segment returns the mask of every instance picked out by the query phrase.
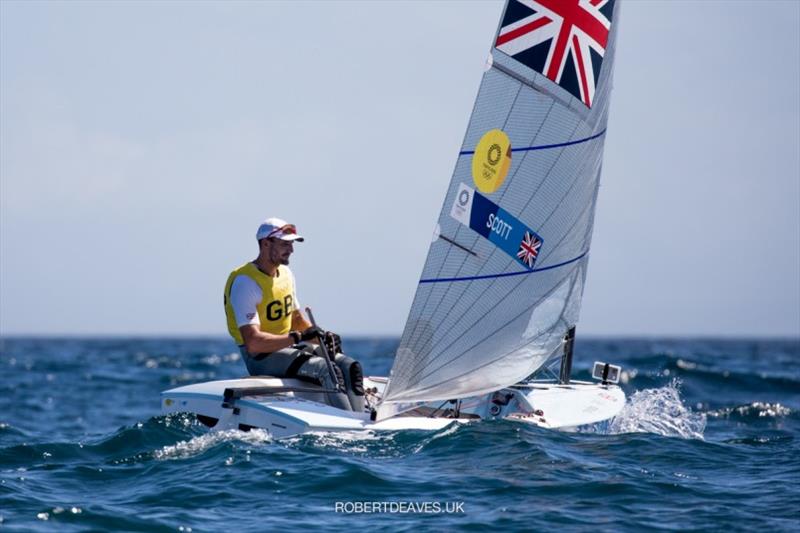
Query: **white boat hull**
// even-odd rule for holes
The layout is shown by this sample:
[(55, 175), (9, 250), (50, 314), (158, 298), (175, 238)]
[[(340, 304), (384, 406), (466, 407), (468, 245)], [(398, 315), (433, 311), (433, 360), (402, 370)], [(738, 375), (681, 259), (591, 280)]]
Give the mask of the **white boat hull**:
[[(461, 400), (455, 403), (421, 405), (383, 420), (373, 421), (369, 412), (360, 413), (344, 411), (322, 403), (322, 393), (312, 391), (320, 388), (297, 380), (266, 377), (250, 377), (241, 379), (214, 381), (184, 386), (161, 392), (163, 413), (189, 412), (198, 415), (198, 419), (215, 430), (262, 428), (277, 439), (310, 432), (426, 430), (440, 430), (453, 423), (464, 423), (481, 419), (508, 419), (553, 429), (567, 429), (598, 423), (612, 418), (624, 407), (625, 395), (618, 386), (574, 381), (568, 385), (549, 383), (524, 384), (483, 396)], [(293, 388), (299, 392), (279, 392), (244, 396), (233, 400), (225, 399), (225, 390), (245, 389)], [(364, 388), (376, 390), (370, 397), (375, 401), (381, 396), (386, 378), (367, 377)]]

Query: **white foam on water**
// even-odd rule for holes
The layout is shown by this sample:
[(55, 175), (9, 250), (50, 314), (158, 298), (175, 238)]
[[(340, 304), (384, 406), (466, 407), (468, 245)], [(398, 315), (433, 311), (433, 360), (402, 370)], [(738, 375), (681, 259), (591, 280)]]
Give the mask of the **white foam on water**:
[[(394, 455), (400, 451), (396, 437), (404, 432), (402, 430), (392, 431), (377, 431), (367, 430), (365, 431), (315, 431), (283, 439), (279, 441), (293, 447), (299, 444), (331, 449), (339, 452), (360, 454), (367, 453), (377, 453), (381, 455)], [(412, 449), (411, 453), (418, 453), (428, 444), (437, 439), (451, 435), (457, 431), (461, 424), (453, 424), (435, 432), (430, 432)]]
[(757, 401), (750, 404), (733, 407), (728, 407), (708, 412), (708, 415), (715, 418), (728, 418), (735, 414), (742, 416), (749, 416), (754, 414), (761, 418), (777, 418), (786, 417), (794, 413), (791, 409), (779, 403), (759, 402)]
[(233, 441), (237, 441), (255, 445), (273, 442), (272, 439), (267, 431), (259, 429), (255, 429), (248, 431), (233, 430), (215, 431), (185, 441), (181, 441), (173, 445), (166, 446), (153, 452), (154, 458), (160, 460), (183, 459), (198, 455), (215, 446), (221, 443)]
[(389, 445), (393, 439), (393, 435), (381, 434), (369, 430), (367, 431), (315, 431), (281, 440), (283, 442), (292, 445), (300, 443), (309, 444), (325, 448), (332, 448), (340, 451), (358, 453), (363, 453), (368, 451), (366, 444), (376, 442), (384, 442)]
[(655, 389), (647, 389), (636, 392), (630, 396), (623, 409), (611, 422), (608, 430), (608, 434), (637, 433), (647, 433), (691, 439), (703, 439), (703, 435), (706, 425), (706, 415), (702, 413), (696, 413), (684, 404), (680, 396), (680, 380), (674, 379), (669, 385)]

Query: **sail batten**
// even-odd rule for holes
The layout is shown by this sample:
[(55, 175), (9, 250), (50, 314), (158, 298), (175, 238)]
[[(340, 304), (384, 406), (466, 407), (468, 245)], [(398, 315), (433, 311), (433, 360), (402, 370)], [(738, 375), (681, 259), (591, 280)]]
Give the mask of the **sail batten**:
[[(427, 401), (465, 397), (509, 386), (535, 372), (560, 346), (563, 333), (577, 322), (588, 260), (605, 136), (616, 30), (613, 22), (618, 7), (613, 0), (603, 0), (573, 8), (555, 25), (555, 15), (529, 27), (522, 23), (557, 9), (559, 4), (540, 5), (536, 0), (510, 0), (506, 7), (445, 198), (384, 396), (386, 402)], [(543, 55), (546, 46), (556, 46), (555, 36), (566, 30), (577, 36), (591, 26), (594, 37), (603, 36), (604, 48), (591, 35), (570, 39), (571, 46)], [(563, 60), (559, 71), (546, 61)], [(587, 16), (601, 23), (587, 26)], [(580, 61), (591, 56), (592, 64)]]

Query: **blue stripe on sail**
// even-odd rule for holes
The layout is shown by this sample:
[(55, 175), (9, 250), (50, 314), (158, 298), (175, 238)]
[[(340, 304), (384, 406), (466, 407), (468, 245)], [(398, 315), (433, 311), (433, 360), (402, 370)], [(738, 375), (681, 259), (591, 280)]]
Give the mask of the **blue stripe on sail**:
[(588, 249), (587, 251), (573, 259), (560, 263), (546, 267), (522, 271), (497, 274), (452, 278), (438, 278), (420, 279), (419, 284), (428, 283), (447, 282), (464, 281), (468, 281), (484, 279), (489, 279), (529, 274), (557, 268), (573, 263), (581, 259), (588, 254)]
[[(511, 152), (516, 152), (541, 150), (564, 147), (591, 141), (605, 134), (606, 128), (600, 132), (592, 136), (582, 139), (562, 143), (546, 145), (524, 147), (520, 148), (512, 148)], [(470, 155), (474, 154), (474, 150), (470, 151), (460, 151), (458, 155)]]

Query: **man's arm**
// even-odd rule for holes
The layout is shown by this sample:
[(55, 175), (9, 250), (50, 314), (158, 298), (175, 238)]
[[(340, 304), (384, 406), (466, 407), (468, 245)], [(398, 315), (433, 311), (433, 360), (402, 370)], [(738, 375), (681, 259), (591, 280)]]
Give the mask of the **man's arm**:
[(291, 329), (298, 331), (304, 331), (313, 326), (306, 318), (300, 310), (297, 309), (292, 312), (292, 316)]
[(260, 331), (259, 326), (254, 324), (246, 324), (239, 328), (247, 350), (251, 354), (270, 353), (293, 345), (296, 341), (291, 334), (278, 335)]

